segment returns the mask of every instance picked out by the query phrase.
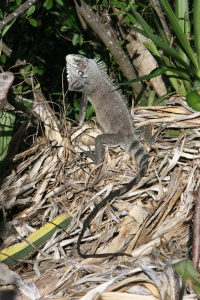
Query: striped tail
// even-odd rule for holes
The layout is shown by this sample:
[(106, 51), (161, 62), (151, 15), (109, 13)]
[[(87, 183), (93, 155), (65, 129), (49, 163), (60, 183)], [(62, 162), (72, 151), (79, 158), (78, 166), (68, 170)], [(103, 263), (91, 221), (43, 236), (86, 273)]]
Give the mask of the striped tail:
[(111, 191), (110, 194), (99, 203), (95, 206), (94, 210), (90, 213), (86, 219), (83, 224), (83, 227), (79, 236), (77, 243), (77, 251), (80, 256), (84, 258), (94, 257), (99, 258), (111, 256), (132, 256), (128, 254), (121, 252), (112, 253), (92, 254), (84, 254), (81, 252), (80, 245), (82, 239), (87, 228), (92, 220), (96, 215), (101, 208), (105, 206), (105, 204), (113, 199), (122, 195), (126, 193), (143, 178), (147, 170), (148, 166), (148, 158), (146, 153), (144, 149), (140, 144), (139, 140), (136, 138), (131, 144), (127, 150), (128, 153), (133, 157), (134, 157), (140, 168), (140, 170), (136, 176), (128, 183), (124, 184), (125, 185), (121, 188), (117, 190)]

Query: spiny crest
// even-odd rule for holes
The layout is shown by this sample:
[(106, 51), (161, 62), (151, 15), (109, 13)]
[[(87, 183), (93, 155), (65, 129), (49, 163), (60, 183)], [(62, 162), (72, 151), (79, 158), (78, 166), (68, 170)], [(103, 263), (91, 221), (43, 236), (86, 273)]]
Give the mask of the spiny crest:
[(96, 62), (97, 66), (103, 77), (107, 79), (114, 88), (114, 89), (118, 91), (123, 98), (125, 98), (123, 94), (122, 93), (121, 89), (119, 87), (115, 82), (114, 80), (110, 78), (107, 72), (108, 72), (106, 64), (102, 61), (101, 62), (100, 58), (95, 58), (94, 61)]
[(96, 63), (99, 69), (102, 73), (107, 75), (108, 76), (107, 72), (107, 68), (106, 64), (102, 61), (101, 62), (100, 58), (97, 58), (93, 60), (96, 62)]

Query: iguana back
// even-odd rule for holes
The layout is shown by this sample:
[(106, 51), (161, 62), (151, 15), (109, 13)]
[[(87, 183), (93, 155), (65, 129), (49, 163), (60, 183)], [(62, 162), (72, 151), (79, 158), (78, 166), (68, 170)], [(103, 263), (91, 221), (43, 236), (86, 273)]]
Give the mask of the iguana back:
[[(146, 153), (135, 134), (133, 128), (130, 116), (121, 93), (109, 78), (106, 71), (105, 65), (97, 60), (89, 59), (81, 55), (67, 55), (66, 59), (67, 63), (67, 77), (70, 91), (75, 91), (82, 92), (85, 100), (86, 99), (92, 104), (95, 111), (97, 120), (99, 124), (104, 130), (104, 134), (99, 135), (95, 140), (95, 149), (94, 153), (86, 153), (92, 159), (95, 164), (99, 164), (104, 160), (105, 154), (105, 150), (104, 145), (118, 145), (126, 151), (137, 163), (140, 169), (140, 170), (135, 178), (121, 188), (112, 192), (98, 204), (95, 207), (85, 221), (77, 243), (77, 250), (80, 256), (85, 258), (90, 257), (104, 257), (110, 255), (124, 255), (124, 253), (113, 253), (95, 254), (93, 255), (80, 253), (80, 243), (86, 229), (98, 211), (104, 206), (106, 202), (127, 192), (144, 176), (148, 166), (148, 161)], [(84, 101), (85, 105), (88, 101)]]

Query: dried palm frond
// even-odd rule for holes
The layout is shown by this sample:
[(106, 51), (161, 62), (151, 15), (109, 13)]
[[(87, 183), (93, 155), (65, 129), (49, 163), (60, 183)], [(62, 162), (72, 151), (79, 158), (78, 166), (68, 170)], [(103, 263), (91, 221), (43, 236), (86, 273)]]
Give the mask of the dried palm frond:
[[(191, 257), (191, 225), (196, 191), (199, 185), (200, 139), (200, 113), (193, 113), (181, 106), (164, 106), (136, 109), (135, 124), (137, 128), (150, 125), (153, 133), (159, 132), (154, 137), (153, 143), (145, 146), (149, 151), (149, 170), (140, 183), (126, 194), (109, 203), (99, 212), (90, 225), (82, 242), (82, 251), (102, 253), (122, 251), (132, 255), (131, 259), (126, 257), (102, 258), (90, 258), (83, 260), (76, 254), (76, 243), (84, 220), (98, 202), (102, 200), (112, 189), (119, 188), (122, 184), (131, 180), (136, 172), (137, 167), (128, 155), (118, 147), (109, 149), (104, 164), (96, 166), (82, 156), (83, 150), (93, 149), (94, 139), (101, 131), (92, 119), (81, 128), (68, 126), (66, 136), (63, 136), (63, 132), (56, 124), (46, 108), (39, 103), (35, 110), (44, 125), (44, 133), (36, 138), (31, 148), (13, 157), (14, 169), (5, 179), (1, 187), (1, 205), (5, 211), (14, 213), (17, 206), (17, 212), (13, 214), (12, 220), (25, 236), (62, 212), (69, 212), (73, 217), (70, 228), (52, 236), (51, 240), (42, 248), (40, 253), (29, 261), (28, 270), (21, 268), (21, 273), (24, 280), (30, 276), (40, 292), (41, 296), (48, 296), (53, 299), (84, 299), (145, 299), (178, 299), (181, 287), (181, 281), (172, 268), (173, 262)], [(196, 299), (194, 293), (190, 290), (191, 299)]]

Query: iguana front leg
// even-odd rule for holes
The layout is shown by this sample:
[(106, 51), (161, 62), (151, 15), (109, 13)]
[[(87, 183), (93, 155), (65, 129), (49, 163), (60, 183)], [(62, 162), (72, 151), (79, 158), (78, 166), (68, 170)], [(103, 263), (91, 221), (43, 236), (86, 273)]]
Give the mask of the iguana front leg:
[(83, 94), (81, 100), (80, 104), (79, 119), (79, 126), (81, 126), (82, 125), (86, 115), (86, 110), (88, 101), (88, 97), (87, 96)]
[(95, 140), (95, 148), (94, 152), (89, 152), (91, 151), (86, 152), (86, 156), (90, 158), (91, 158), (94, 163), (95, 164), (99, 164), (103, 162), (105, 157), (105, 145), (111, 146), (120, 145), (122, 142), (122, 137), (120, 133), (115, 134), (111, 134), (109, 133), (107, 134), (102, 134), (97, 136)]

